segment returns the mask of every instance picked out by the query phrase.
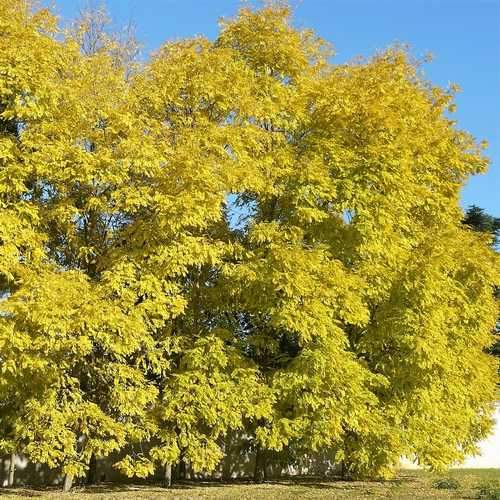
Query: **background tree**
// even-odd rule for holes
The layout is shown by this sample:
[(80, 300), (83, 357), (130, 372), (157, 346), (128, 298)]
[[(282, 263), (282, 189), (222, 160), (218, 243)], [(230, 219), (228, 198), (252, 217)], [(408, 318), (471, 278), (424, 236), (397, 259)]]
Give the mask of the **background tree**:
[[(463, 223), (475, 231), (489, 234), (492, 239), (491, 244), (496, 251), (500, 242), (500, 218), (493, 217), (485, 212), (485, 210), (475, 205), (471, 205), (465, 212)], [(497, 338), (490, 349), (490, 353), (500, 358), (500, 341), (498, 337), (500, 333), (500, 318), (496, 325), (496, 332)], [(494, 292), (497, 299), (500, 299), (500, 287), (497, 285)]]
[(486, 213), (485, 210), (475, 205), (472, 205), (467, 208), (463, 219), (463, 223), (471, 228), (475, 231), (486, 233), (491, 235), (492, 239), (491, 243), (494, 249), (496, 248), (500, 242), (500, 218), (497, 218)]

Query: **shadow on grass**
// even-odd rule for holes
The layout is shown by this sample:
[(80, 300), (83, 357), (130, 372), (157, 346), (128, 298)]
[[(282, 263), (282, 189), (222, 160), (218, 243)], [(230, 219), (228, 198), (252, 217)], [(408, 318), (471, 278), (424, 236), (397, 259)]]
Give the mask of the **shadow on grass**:
[(5, 496), (19, 496), (23, 498), (32, 498), (41, 497), (43, 494), (43, 492), (54, 491), (54, 490), (45, 489), (45, 490), (39, 489), (41, 490), (37, 490), (30, 488), (31, 489), (26, 489), (22, 488), (4, 488), (0, 489), (0, 497)]
[[(320, 490), (326, 489), (358, 491), (363, 488), (377, 486), (398, 486), (419, 480), (414, 477), (401, 477), (384, 481), (356, 481), (334, 476), (324, 477), (301, 476), (292, 478), (279, 478), (257, 483), (249, 479), (237, 479), (225, 481), (217, 480), (206, 480), (176, 481), (170, 488), (166, 488), (159, 482), (145, 482), (140, 484), (128, 483), (117, 483), (107, 482), (96, 485), (84, 487), (75, 486), (71, 491), (83, 495), (143, 492), (160, 493), (182, 491), (197, 489), (233, 487), (257, 487), (262, 486), (263, 488), (276, 486), (283, 487), (299, 487)], [(24, 487), (20, 486), (15, 488), (0, 488), (0, 496), (17, 496), (25, 498), (31, 497), (36, 498), (48, 494), (65, 496), (59, 487)]]

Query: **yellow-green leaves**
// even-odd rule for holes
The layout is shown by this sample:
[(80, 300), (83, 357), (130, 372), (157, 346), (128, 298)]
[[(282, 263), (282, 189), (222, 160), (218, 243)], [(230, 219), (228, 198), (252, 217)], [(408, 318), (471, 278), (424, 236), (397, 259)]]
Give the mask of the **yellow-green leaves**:
[(100, 10), (82, 18), (75, 32), (60, 32), (48, 11), (32, 12), (24, 0), (0, 0), (0, 399), (0, 445), (74, 476), (84, 475), (92, 458), (127, 449), (114, 466), (128, 476), (147, 477), (161, 467), (186, 462), (197, 472), (216, 470), (231, 434), (247, 441), (249, 449), (285, 458), (326, 451), (353, 474), (388, 477), (402, 454), (413, 455), (424, 465), (439, 469), (469, 453), (489, 431), (496, 367), (484, 350), (490, 343), (497, 310), (491, 287), (499, 282), (498, 262), (485, 241), (460, 227), (459, 190), (470, 175), (484, 171), (487, 163), (474, 139), (449, 120), (455, 89), (443, 90), (424, 80), (417, 65), (403, 49), (392, 48), (366, 61), (338, 66), (330, 64), (328, 46), (310, 31), (293, 29), (289, 8), (280, 2), (258, 10), (244, 9), (233, 19), (224, 21), (216, 41), (198, 38), (165, 44), (147, 63), (129, 66), (134, 46), (104, 31), (107, 16)]

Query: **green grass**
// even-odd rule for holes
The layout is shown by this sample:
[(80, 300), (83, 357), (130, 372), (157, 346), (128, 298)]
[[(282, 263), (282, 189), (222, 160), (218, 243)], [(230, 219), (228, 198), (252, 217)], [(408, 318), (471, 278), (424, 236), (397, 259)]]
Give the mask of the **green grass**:
[[(28, 489), (20, 488), (0, 490), (1, 499), (13, 499), (26, 498), (86, 500), (143, 499), (244, 499), (315, 499), (348, 498), (362, 499), (367, 498), (419, 499), (438, 498), (465, 498), (470, 499), (479, 498), (480, 487), (486, 483), (491, 484), (500, 480), (500, 469), (465, 469), (450, 471), (444, 474), (433, 474), (422, 471), (402, 471), (395, 480), (380, 482), (359, 481), (354, 482), (342, 481), (333, 481), (317, 478), (278, 479), (262, 484), (256, 484), (240, 482), (227, 483), (209, 482), (186, 482), (174, 485), (169, 491), (155, 485), (132, 485), (106, 484), (85, 489), (75, 488), (72, 492), (63, 495), (59, 489)], [(458, 483), (456, 489), (437, 488), (435, 484), (446, 484), (445, 480)]]

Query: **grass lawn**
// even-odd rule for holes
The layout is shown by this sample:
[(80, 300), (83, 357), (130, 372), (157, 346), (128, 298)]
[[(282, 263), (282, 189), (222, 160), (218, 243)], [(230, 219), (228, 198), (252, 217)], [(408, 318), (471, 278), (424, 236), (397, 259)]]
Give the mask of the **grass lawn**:
[[(34, 498), (51, 499), (65, 498), (77, 500), (152, 499), (276, 499), (381, 498), (407, 499), (420, 498), (465, 498), (470, 499), (479, 498), (480, 486), (485, 483), (492, 485), (496, 481), (500, 500), (500, 469), (463, 469), (437, 475), (421, 471), (402, 471), (395, 480), (383, 482), (362, 482), (330, 481), (322, 479), (304, 478), (274, 480), (260, 485), (240, 482), (226, 483), (206, 482), (202, 483), (186, 482), (174, 485), (169, 491), (155, 485), (130, 485), (108, 484), (83, 489), (75, 488), (72, 492), (63, 495), (59, 489), (28, 489), (20, 488), (0, 490), (0, 499)], [(458, 482), (458, 489), (439, 489), (433, 486), (438, 479), (451, 478)]]

